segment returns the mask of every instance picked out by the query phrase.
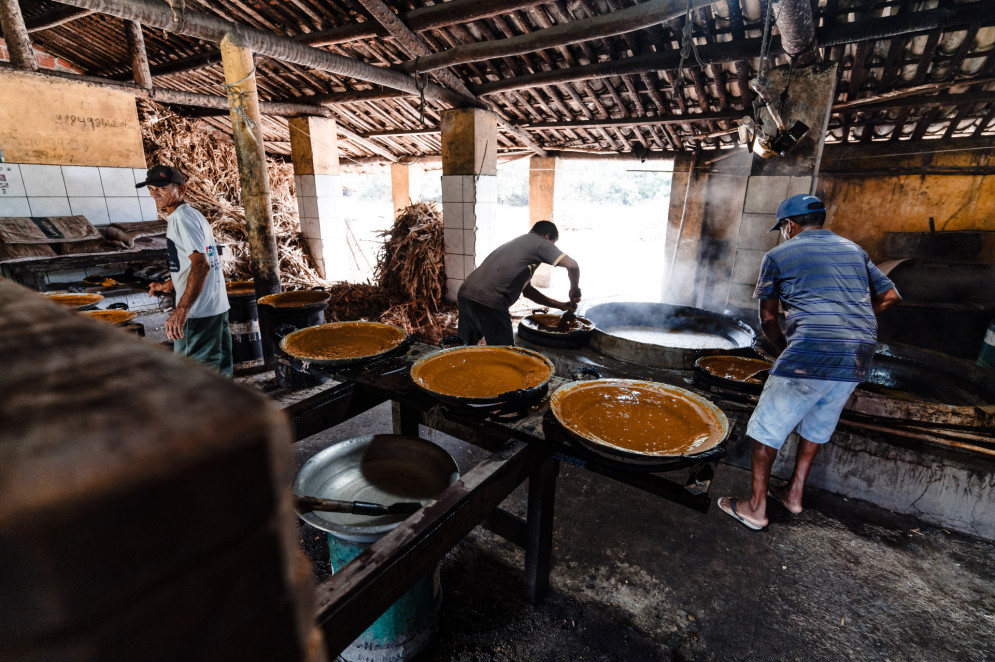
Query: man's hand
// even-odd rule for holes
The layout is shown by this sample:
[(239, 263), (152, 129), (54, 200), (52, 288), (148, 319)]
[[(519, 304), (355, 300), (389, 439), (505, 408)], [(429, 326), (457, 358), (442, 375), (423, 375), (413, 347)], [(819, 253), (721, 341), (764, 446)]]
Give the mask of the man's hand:
[(581, 300), (582, 295), (579, 286), (571, 289), (568, 295), (572, 302), (577, 303)]
[(171, 316), (165, 321), (165, 328), (168, 339), (175, 340), (184, 338), (183, 330), (188, 314), (188, 309), (177, 307)]
[(174, 286), (171, 279), (167, 279), (166, 281), (160, 282), (154, 282), (150, 283), (148, 293), (150, 296), (168, 293), (174, 291)]

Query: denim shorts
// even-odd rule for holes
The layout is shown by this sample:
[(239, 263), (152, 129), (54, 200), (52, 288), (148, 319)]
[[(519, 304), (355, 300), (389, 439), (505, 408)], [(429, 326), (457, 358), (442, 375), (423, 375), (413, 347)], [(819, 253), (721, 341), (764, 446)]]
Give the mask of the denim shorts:
[(826, 443), (835, 431), (841, 412), (858, 383), (789, 377), (772, 375), (768, 378), (756, 408), (747, 425), (747, 436), (769, 447), (780, 450), (790, 433), (795, 429), (802, 438), (818, 444)]

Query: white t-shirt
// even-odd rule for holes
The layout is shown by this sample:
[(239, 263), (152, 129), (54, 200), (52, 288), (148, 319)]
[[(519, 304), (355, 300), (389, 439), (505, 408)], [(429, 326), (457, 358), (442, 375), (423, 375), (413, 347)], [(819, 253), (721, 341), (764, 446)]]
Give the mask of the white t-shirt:
[(188, 318), (199, 318), (208, 317), (225, 312), (230, 309), (224, 278), (216, 245), (210, 225), (202, 214), (186, 203), (181, 203), (167, 218), (167, 230), (166, 235), (169, 266), (177, 303), (183, 297), (191, 267), (190, 253), (199, 252), (206, 256), (210, 269), (203, 288), (198, 298), (194, 301), (188, 314)]

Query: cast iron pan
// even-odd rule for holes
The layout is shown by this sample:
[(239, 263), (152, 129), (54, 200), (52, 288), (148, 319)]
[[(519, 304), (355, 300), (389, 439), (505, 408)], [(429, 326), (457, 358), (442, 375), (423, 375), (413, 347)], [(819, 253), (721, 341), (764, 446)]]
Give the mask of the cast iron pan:
[[(772, 364), (767, 360), (730, 355), (710, 355), (701, 357), (695, 361), (693, 369), (693, 379), (695, 384), (703, 388), (713, 386), (755, 395), (760, 395)], [(723, 360), (737, 360), (748, 361), (756, 365), (757, 371), (765, 370), (766, 372), (753, 377), (757, 381), (747, 381), (730, 378), (714, 373), (705, 368), (706, 364)]]
[(532, 314), (522, 319), (518, 326), (517, 331), (520, 338), (527, 342), (539, 345), (557, 348), (576, 349), (587, 345), (595, 326), (593, 322), (582, 317), (575, 317), (568, 328), (561, 329), (559, 323), (562, 315), (548, 314), (544, 309), (534, 310)]
[[(555, 373), (555, 369), (551, 361), (537, 352), (512, 346), (460, 346), (440, 350), (421, 358), (412, 365), (411, 372), (412, 381), (421, 391), (442, 402), (476, 408), (524, 408), (541, 400), (547, 392), (549, 382)], [(544, 380), (537, 385), (527, 386), (524, 380), (521, 388), (486, 397), (467, 397), (435, 390), (424, 380), (424, 374), (439, 362), (450, 362), (457, 358), (459, 353), (466, 352), (492, 354), (496, 366), (502, 365), (501, 358), (509, 351), (529, 358), (547, 370)], [(486, 369), (486, 364), (462, 368), (466, 373), (466, 379), (471, 383), (474, 378), (474, 371)], [(450, 370), (458, 371), (462, 369), (455, 364)], [(450, 342), (453, 338), (445, 338), (442, 343)], [(481, 356), (480, 361), (486, 361), (487, 356)]]
[[(556, 391), (551, 398), (550, 408), (556, 420), (569, 438), (597, 457), (610, 459), (641, 468), (673, 465), (676, 461), (685, 460), (693, 463), (722, 456), (725, 451), (721, 447), (729, 436), (730, 428), (724, 413), (708, 400), (679, 387), (640, 380), (603, 379), (567, 384)], [(693, 403), (718, 426), (712, 436), (700, 444), (701, 450), (691, 449), (684, 453), (664, 454), (648, 453), (614, 444), (611, 439), (601, 439), (589, 436), (578, 427), (578, 422), (570, 420), (568, 400), (586, 390), (600, 391), (610, 395), (613, 389), (618, 389), (618, 398), (637, 397), (631, 391), (649, 390), (668, 397), (675, 396)]]

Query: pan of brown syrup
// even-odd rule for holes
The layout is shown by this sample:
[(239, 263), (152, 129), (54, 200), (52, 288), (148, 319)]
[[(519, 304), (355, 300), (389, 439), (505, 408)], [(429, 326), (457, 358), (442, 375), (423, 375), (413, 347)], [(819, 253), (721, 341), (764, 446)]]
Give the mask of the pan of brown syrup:
[(771, 369), (772, 365), (769, 361), (745, 356), (725, 355), (711, 355), (701, 357), (694, 362), (694, 379), (697, 385), (704, 387), (715, 386), (758, 395), (762, 390), (767, 374), (756, 375), (758, 372)]
[(729, 423), (723, 412), (705, 398), (680, 387), (649, 381), (625, 379), (600, 379), (571, 383), (557, 390), (551, 397), (550, 408), (557, 421), (572, 437), (591, 450), (628, 459), (649, 460), (692, 457), (712, 450), (728, 437)]
[(407, 340), (405, 333), (399, 328), (382, 323), (354, 321), (320, 324), (295, 331), (283, 337), (280, 343), (280, 349), (286, 354), (304, 363), (328, 366), (339, 366), (354, 365), (377, 359), (400, 348)]
[(474, 406), (499, 406), (507, 404), (526, 405), (536, 402), (544, 396), (555, 370), (551, 361), (537, 352), (513, 346), (468, 346), (441, 350), (416, 361), (411, 368), (411, 380), (420, 389), (435, 398), (450, 403)]

